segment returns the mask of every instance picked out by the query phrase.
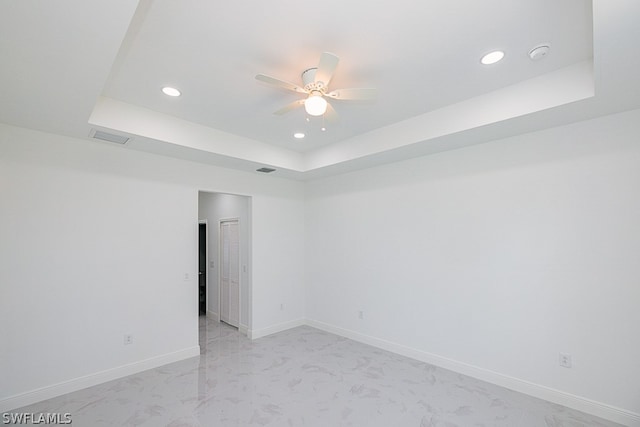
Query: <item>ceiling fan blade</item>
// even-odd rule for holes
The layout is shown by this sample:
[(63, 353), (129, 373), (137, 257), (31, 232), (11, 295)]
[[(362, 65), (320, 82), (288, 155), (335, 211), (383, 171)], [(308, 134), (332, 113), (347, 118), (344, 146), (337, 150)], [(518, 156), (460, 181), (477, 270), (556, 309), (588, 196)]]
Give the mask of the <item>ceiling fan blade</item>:
[(327, 103), (327, 108), (324, 115), (325, 120), (330, 123), (334, 123), (338, 121), (339, 118), (337, 113), (330, 103)]
[(334, 99), (341, 100), (371, 100), (376, 99), (377, 95), (377, 89), (373, 88), (351, 88), (349, 89), (338, 89), (326, 94), (326, 96)]
[(292, 83), (268, 76), (261, 74), (259, 74), (254, 77), (258, 80), (273, 86), (293, 91), (300, 93), (308, 93), (303, 88)]
[(303, 105), (304, 105), (305, 99), (301, 99), (293, 102), (280, 109), (273, 113), (275, 115), (283, 115)]
[(334, 73), (339, 61), (339, 57), (333, 54), (328, 52), (324, 52), (321, 56), (320, 61), (315, 74), (315, 83), (322, 82), (325, 88), (328, 86)]

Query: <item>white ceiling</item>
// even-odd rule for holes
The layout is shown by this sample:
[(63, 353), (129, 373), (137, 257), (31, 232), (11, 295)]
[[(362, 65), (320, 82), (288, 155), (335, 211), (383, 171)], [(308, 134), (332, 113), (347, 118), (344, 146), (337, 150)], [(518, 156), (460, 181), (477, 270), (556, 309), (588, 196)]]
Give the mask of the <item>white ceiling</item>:
[[(274, 175), (307, 179), (473, 144), (605, 114), (640, 107), (639, 51), (640, 3), (633, 0), (491, 0), (407, 1), (382, 2), (326, 0), (319, 9), (298, 0), (282, 0), (277, 2), (185, 0), (100, 1), (96, 0), (4, 0), (0, 5), (0, 122), (88, 139), (92, 127), (133, 138), (123, 149), (137, 149), (250, 171), (264, 165), (276, 168)], [(254, 80), (259, 72), (301, 85), (300, 72), (317, 65), (321, 53), (328, 50), (341, 58), (330, 88), (377, 87), (379, 98), (374, 102), (330, 101), (341, 118), (321, 132), (322, 118), (306, 119), (303, 107), (281, 117), (271, 113), (301, 96)], [(496, 48), (507, 52), (504, 61), (485, 67), (478, 62), (483, 54)], [(541, 61), (531, 61), (526, 52), (543, 41), (551, 44), (551, 53)], [(167, 84), (181, 89), (183, 96), (169, 99), (159, 90)], [(308, 136), (302, 140), (292, 138), (300, 130)]]

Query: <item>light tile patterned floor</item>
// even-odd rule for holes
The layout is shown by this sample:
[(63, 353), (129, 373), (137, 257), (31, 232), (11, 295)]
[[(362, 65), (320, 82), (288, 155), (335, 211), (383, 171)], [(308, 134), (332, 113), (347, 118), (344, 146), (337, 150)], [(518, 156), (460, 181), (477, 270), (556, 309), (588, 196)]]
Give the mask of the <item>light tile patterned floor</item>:
[(252, 341), (241, 335), (233, 328), (201, 318), (201, 356), (113, 381), (16, 410), (11, 412), (68, 412), (72, 414), (73, 426), (302, 426), (323, 427), (346, 426), (369, 427), (454, 427), (481, 426), (544, 427), (617, 426), (613, 423), (452, 372), (368, 346), (309, 327), (301, 327)]

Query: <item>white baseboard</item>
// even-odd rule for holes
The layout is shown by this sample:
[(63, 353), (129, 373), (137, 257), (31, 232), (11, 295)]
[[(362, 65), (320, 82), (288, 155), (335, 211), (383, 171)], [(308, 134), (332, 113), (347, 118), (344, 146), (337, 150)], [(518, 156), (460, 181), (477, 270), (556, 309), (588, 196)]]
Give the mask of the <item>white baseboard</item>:
[(381, 339), (313, 320), (306, 320), (306, 325), (331, 333), (398, 354), (472, 377), (544, 400), (574, 409), (631, 427), (640, 427), (640, 414), (568, 393), (468, 364)]
[(218, 322), (220, 321), (220, 317), (218, 313), (212, 311), (207, 309), (206, 313), (206, 317), (210, 318)]
[(113, 380), (171, 363), (198, 356), (200, 355), (200, 346), (194, 346), (185, 349), (110, 369), (80, 377), (74, 379), (13, 396), (0, 400), (0, 412), (5, 412), (36, 403), (45, 400)]
[(248, 326), (240, 324), (238, 328), (239, 332), (244, 335), (247, 336), (249, 335), (249, 330)]
[[(395, 343), (314, 320), (297, 319), (256, 330), (252, 330), (245, 327), (239, 332), (244, 333), (252, 340), (296, 327), (306, 325), (388, 351), (453, 371), (557, 404), (571, 408), (631, 427), (640, 427), (640, 414), (513, 377)], [(0, 412), (5, 412), (48, 399), (160, 366), (200, 355), (200, 346), (195, 346), (186, 349), (85, 376), (0, 400)]]
[(298, 319), (291, 321), (285, 322), (278, 324), (265, 328), (254, 330), (249, 329), (247, 336), (251, 339), (255, 339), (259, 338), (276, 333), (284, 331), (289, 329), (307, 324), (305, 319)]

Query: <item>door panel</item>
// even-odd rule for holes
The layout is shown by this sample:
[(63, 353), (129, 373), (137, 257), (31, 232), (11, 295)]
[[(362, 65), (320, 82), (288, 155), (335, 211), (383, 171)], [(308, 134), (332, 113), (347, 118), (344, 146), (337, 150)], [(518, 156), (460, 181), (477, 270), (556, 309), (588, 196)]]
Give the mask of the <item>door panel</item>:
[(221, 250), (221, 296), (220, 304), (221, 320), (235, 327), (239, 327), (239, 300), (240, 302), (239, 287), (240, 270), (239, 259), (239, 244), (238, 221), (230, 221), (228, 222), (222, 222), (220, 228)]
[(229, 224), (229, 321), (228, 323), (238, 327), (239, 324), (239, 282), (240, 276), (239, 253), (239, 246), (238, 225), (237, 222)]

